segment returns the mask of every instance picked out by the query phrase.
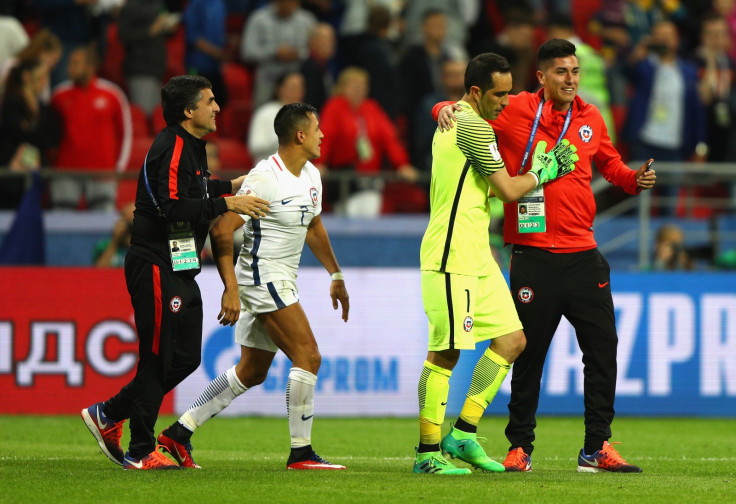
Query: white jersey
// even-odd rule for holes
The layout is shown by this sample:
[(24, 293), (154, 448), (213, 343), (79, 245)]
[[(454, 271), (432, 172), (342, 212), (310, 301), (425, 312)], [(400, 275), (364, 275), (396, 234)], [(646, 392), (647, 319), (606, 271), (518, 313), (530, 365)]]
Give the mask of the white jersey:
[(278, 280), (296, 280), (298, 268), (308, 226), (313, 218), (322, 212), (322, 186), (319, 171), (311, 162), (307, 162), (302, 169), (299, 177), (294, 176), (286, 167), (278, 154), (274, 154), (256, 165), (247, 175), (237, 195), (255, 195), (270, 202), (268, 215), (259, 219), (254, 219), (241, 215), (245, 222), (243, 229), (244, 239), (235, 270), (239, 285), (261, 285)]

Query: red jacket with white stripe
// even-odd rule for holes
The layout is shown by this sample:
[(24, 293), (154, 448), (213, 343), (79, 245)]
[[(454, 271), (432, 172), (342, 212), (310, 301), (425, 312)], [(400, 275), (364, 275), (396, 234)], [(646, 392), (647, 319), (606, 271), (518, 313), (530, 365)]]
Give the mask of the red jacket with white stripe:
[[(165, 127), (155, 139), (146, 157), (145, 170), (141, 167), (138, 182), (131, 242), (128, 252), (154, 264), (171, 269), (171, 261), (168, 242), (168, 222), (190, 221), (195, 232), (198, 256), (200, 255), (206, 239), (211, 220), (227, 211), (226, 201), (219, 196), (231, 193), (232, 185), (230, 181), (210, 179), (205, 148), (206, 142), (189, 134), (181, 125)], [(161, 217), (146, 187), (146, 175), (152, 194), (165, 216)], [(199, 269), (185, 271), (180, 274), (195, 276)]]
[[(573, 172), (544, 186), (546, 221), (546, 233), (518, 233), (517, 202), (504, 204), (504, 242), (537, 247), (554, 252), (575, 252), (596, 248), (593, 232), (593, 225), (596, 209), (595, 201), (591, 186), (593, 161), (606, 180), (631, 194), (637, 194), (635, 171), (626, 166), (611, 141), (599, 110), (593, 105), (585, 103), (578, 95), (574, 100), (570, 125), (564, 137), (577, 147), (578, 161)], [(535, 93), (524, 92), (509, 97), (509, 104), (495, 121), (490, 123), (494, 128), (500, 151), (510, 176), (518, 175), (539, 104), (543, 97), (543, 89)], [(548, 101), (544, 105), (536, 135), (524, 172), (529, 170), (534, 147), (539, 140), (547, 141), (548, 149), (555, 144), (565, 122), (566, 112), (552, 110), (552, 102)], [(441, 107), (452, 102), (444, 102), (434, 106), (433, 113), (435, 119)]]
[(63, 169), (102, 170), (112, 170), (123, 171), (126, 167), (130, 153), (132, 138), (132, 125), (128, 101), (122, 90), (112, 82), (94, 77), (87, 86), (76, 85), (70, 81), (62, 82), (54, 90), (50, 104), (57, 112), (64, 126), (55, 167)]
[[(383, 110), (377, 101), (368, 98), (356, 110), (352, 109), (347, 99), (339, 95), (331, 98), (326, 102), (320, 115), (320, 127), (325, 135), (322, 141), (320, 158), (314, 161), (315, 164), (326, 164), (330, 169), (354, 168), (357, 174), (372, 175), (381, 172), (385, 157), (392, 167), (396, 168), (409, 163), (409, 156), (399, 140), (396, 130), (390, 118)], [(356, 146), (362, 126), (372, 148), (372, 155), (367, 159), (361, 160)]]

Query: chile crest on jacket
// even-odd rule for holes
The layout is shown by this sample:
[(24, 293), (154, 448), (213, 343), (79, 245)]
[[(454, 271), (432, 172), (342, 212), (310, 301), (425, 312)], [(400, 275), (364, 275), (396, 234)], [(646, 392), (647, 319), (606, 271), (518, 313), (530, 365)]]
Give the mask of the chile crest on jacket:
[(592, 138), (593, 134), (593, 132), (592, 127), (586, 124), (579, 128), (579, 135), (582, 140), (586, 143), (589, 143)]

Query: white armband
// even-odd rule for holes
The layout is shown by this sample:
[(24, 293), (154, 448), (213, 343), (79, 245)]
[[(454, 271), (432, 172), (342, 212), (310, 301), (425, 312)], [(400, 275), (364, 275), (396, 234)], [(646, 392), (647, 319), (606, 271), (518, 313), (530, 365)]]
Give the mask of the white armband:
[(340, 271), (338, 271), (331, 274), (331, 278), (334, 282), (336, 280), (340, 280), (344, 281), (344, 274)]

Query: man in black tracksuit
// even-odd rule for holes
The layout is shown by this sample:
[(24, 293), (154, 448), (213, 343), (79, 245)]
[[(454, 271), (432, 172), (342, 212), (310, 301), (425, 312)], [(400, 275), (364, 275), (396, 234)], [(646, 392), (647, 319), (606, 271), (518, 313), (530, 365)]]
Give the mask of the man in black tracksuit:
[[(163, 112), (167, 125), (156, 138), (147, 155), (139, 176), (131, 242), (125, 261), (126, 284), (131, 297), (139, 340), (139, 360), (135, 378), (108, 401), (94, 404), (82, 410), (82, 417), (103, 451), (111, 460), (127, 469), (163, 469), (179, 467), (155, 448), (154, 428), (163, 397), (200, 365), (203, 316), (201, 294), (195, 279), (200, 270), (200, 256), (211, 221), (229, 210), (256, 218), (266, 215), (268, 201), (248, 196), (219, 197), (238, 192), (244, 176), (231, 181), (210, 180), (203, 136), (216, 130), (215, 115), (219, 110), (208, 80), (199, 76), (173, 77), (162, 89)], [(131, 438), (128, 452), (124, 456), (120, 444), (123, 422), (130, 417)]]

